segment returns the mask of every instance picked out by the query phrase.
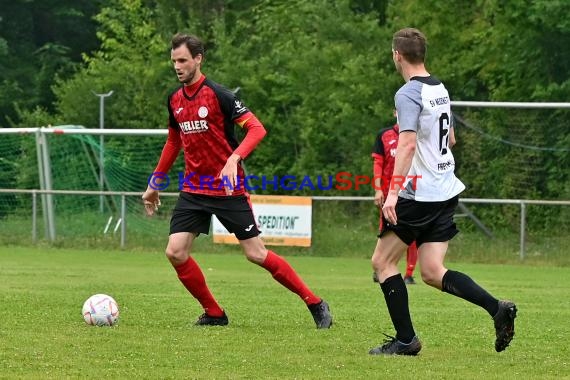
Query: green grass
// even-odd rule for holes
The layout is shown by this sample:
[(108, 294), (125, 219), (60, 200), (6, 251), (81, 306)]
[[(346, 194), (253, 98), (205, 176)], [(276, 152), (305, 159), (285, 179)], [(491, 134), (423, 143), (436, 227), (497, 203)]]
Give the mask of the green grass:
[[(370, 357), (366, 351), (382, 342), (382, 332), (393, 333), (382, 295), (371, 279), (369, 259), (360, 258), (287, 256), (289, 260), (314, 291), (329, 301), (335, 320), (333, 328), (326, 331), (316, 330), (310, 315), (301, 300), (273, 281), (269, 274), (237, 254), (206, 254), (202, 251), (195, 256), (203, 268), (212, 291), (229, 314), (229, 327), (200, 328), (191, 325), (202, 310), (181, 285), (163, 255), (157, 251), (147, 253), (103, 250), (75, 250), (0, 246), (0, 378), (94, 378), (169, 379), (324, 379), (473, 379), (553, 379), (570, 378), (570, 348), (567, 343), (570, 336), (570, 268), (545, 266), (450, 263), (450, 267), (467, 273), (496, 296), (515, 300), (519, 308), (516, 338), (504, 353), (494, 352), (494, 332), (491, 319), (482, 309), (420, 283), (409, 288), (412, 317), (424, 347), (419, 357)], [(82, 302), (95, 292), (111, 294), (120, 304), (120, 323), (112, 328), (86, 326), (81, 315)]]

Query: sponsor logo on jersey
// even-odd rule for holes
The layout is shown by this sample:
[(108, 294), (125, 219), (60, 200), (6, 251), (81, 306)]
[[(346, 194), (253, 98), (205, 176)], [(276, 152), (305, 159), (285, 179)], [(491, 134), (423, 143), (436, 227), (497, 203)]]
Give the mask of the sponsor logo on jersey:
[(198, 110), (198, 115), (200, 118), (204, 118), (208, 115), (208, 111), (207, 107), (203, 106), (201, 106)]
[(208, 124), (206, 120), (194, 120), (190, 121), (178, 122), (180, 128), (182, 132), (186, 134), (195, 133), (199, 133), (206, 132), (209, 128)]
[(444, 162), (438, 163), (437, 168), (438, 166), (438, 171), (445, 171), (449, 170), (449, 169), (454, 167), (454, 162), (450, 161), (446, 161), (448, 162)]
[(246, 108), (241, 101), (237, 100), (235, 100), (234, 103), (234, 107), (236, 112), (239, 113), (243, 113), (246, 109)]
[(445, 96), (446, 97), (442, 97), (429, 100), (430, 106), (434, 107), (437, 105), (444, 105), (449, 103), (449, 97)]

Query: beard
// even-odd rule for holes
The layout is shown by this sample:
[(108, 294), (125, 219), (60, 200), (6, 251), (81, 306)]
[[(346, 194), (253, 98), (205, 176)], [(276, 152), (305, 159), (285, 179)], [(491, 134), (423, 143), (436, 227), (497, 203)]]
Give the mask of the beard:
[(189, 71), (185, 74), (179, 77), (179, 81), (184, 84), (188, 85), (191, 83), (195, 76), (197, 68), (195, 66), (194, 69)]

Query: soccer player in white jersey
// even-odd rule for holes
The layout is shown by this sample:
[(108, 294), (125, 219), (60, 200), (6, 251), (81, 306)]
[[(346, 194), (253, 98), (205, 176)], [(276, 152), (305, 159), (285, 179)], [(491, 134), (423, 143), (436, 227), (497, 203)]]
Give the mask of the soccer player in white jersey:
[(371, 349), (369, 353), (375, 355), (417, 355), (422, 346), (414, 330), (409, 310), (407, 289), (398, 268), (398, 263), (407, 245), (416, 240), (422, 279), (426, 284), (475, 304), (486, 310), (493, 319), (496, 334), (495, 347), (497, 352), (503, 351), (510, 343), (514, 335), (514, 321), (517, 309), (513, 302), (498, 300), (463, 273), (447, 269), (443, 264), (449, 240), (458, 233), (453, 217), (458, 201), (458, 196), (466, 188), (454, 174), (454, 158), (449, 148), (450, 126), (450, 98), (445, 86), (427, 71), (424, 65), (427, 47), (425, 36), (418, 29), (406, 28), (394, 33), (392, 44), (392, 53), (395, 66), (406, 82), (396, 93), (395, 101), (400, 129), (394, 170), (388, 194), (382, 209), (384, 222), (372, 259), (372, 266), (377, 275), (396, 334), (378, 347)]

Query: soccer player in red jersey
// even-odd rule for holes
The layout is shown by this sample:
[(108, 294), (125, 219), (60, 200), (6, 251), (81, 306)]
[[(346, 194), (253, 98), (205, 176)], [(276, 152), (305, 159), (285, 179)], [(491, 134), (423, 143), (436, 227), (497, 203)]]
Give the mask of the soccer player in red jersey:
[[(376, 138), (372, 154), (374, 178), (381, 181), (375, 184), (375, 192), (374, 203), (380, 210), (388, 193), (389, 184), (392, 178), (394, 167), (397, 144), (398, 144), (399, 128), (397, 123), (391, 127), (380, 131)], [(416, 284), (413, 275), (417, 260), (417, 247), (415, 241), (408, 246), (406, 259), (407, 259), (404, 281), (407, 284)], [(382, 218), (380, 214), (379, 230), (382, 231)], [(373, 276), (374, 282), (378, 282), (378, 277), (374, 271)], [(397, 117), (397, 113), (394, 109), (394, 117)]]
[[(328, 303), (314, 294), (285, 259), (265, 247), (255, 221), (248, 195), (244, 188), (244, 172), (241, 163), (254, 149), (267, 133), (264, 127), (254, 114), (229, 90), (205, 77), (201, 71), (204, 54), (204, 46), (200, 39), (192, 35), (176, 34), (171, 40), (171, 59), (177, 76), (182, 85), (168, 97), (169, 133), (157, 166), (154, 173), (167, 173), (175, 161), (180, 150), (184, 150), (185, 172), (182, 189), (172, 215), (166, 255), (176, 272), (180, 281), (203, 308), (205, 312), (196, 320), (196, 325), (228, 325), (228, 318), (224, 310), (212, 295), (206, 283), (202, 270), (190, 254), (194, 239), (202, 233), (209, 234), (211, 218), (213, 213), (227, 229), (236, 236), (248, 260), (266, 269), (274, 279), (301, 298), (309, 308), (318, 329), (328, 328), (333, 324)], [(160, 204), (158, 189), (149, 184), (161, 181), (151, 178), (147, 189), (142, 197), (147, 214), (152, 216)], [(247, 131), (241, 144), (235, 139), (234, 129), (236, 124)]]

